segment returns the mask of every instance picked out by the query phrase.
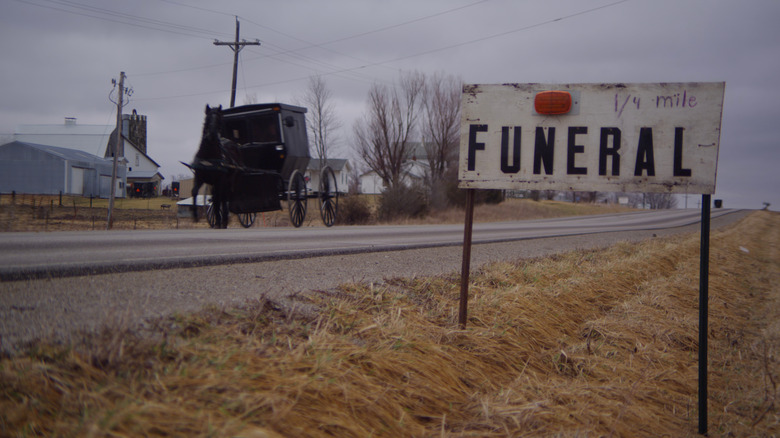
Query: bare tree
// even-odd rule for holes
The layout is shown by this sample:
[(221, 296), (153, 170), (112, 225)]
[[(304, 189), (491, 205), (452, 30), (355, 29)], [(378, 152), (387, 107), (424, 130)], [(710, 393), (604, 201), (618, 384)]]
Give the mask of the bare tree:
[(630, 195), (630, 205), (633, 207), (656, 209), (669, 209), (677, 207), (677, 198), (670, 193), (638, 193)]
[(352, 195), (360, 193), (360, 173), (357, 167), (353, 167), (349, 174), (347, 176), (348, 190), (348, 194)]
[(454, 76), (446, 76), (442, 73), (437, 72), (430, 78), (426, 80), (423, 97), (424, 119), (422, 131), (423, 143), (430, 168), (431, 183), (435, 185), (441, 180), (448, 166), (452, 164), (457, 158), (459, 141), (460, 117), (460, 108), (462, 81)]
[(411, 153), (411, 138), (414, 133), (419, 113), (419, 105), (425, 81), (424, 77), (420, 72), (401, 74), (400, 82), (397, 87), (390, 88), (384, 85), (374, 84), (369, 91), (367, 112), (354, 124), (354, 138), (358, 154), (365, 164), (381, 178), (386, 187), (395, 188), (401, 184), (403, 177), (403, 166)]
[(332, 98), (332, 94), (325, 82), (320, 76), (314, 76), (309, 79), (307, 88), (300, 99), (300, 104), (308, 108), (306, 116), (310, 138), (310, 142), (313, 146), (314, 151), (320, 162), (321, 168), (325, 165), (329, 151), (336, 140), (335, 133), (342, 125), (336, 114)]
[(677, 203), (677, 199), (670, 193), (647, 193), (645, 197), (645, 201), (651, 209), (670, 209), (676, 207)]

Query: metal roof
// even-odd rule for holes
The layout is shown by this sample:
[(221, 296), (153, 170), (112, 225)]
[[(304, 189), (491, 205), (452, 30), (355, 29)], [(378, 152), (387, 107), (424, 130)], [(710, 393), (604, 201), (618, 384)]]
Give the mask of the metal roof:
[(1, 146), (0, 147), (4, 147), (10, 145), (19, 145), (29, 147), (61, 158), (67, 160), (93, 162), (110, 162), (111, 160), (96, 156), (79, 150), (53, 146), (30, 143), (15, 141)]
[[(330, 168), (335, 171), (339, 171), (343, 169), (346, 165), (348, 161), (347, 159), (342, 159), (330, 158), (326, 160), (326, 166), (332, 167)], [(320, 170), (320, 160), (316, 158), (312, 158), (309, 163), (307, 169), (316, 171)]]

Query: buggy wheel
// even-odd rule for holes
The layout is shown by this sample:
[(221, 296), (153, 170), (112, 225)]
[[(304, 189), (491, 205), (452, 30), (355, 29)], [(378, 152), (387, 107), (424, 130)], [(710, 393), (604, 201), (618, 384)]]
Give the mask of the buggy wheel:
[(338, 201), (338, 192), (337, 183), (334, 172), (329, 166), (325, 166), (322, 170), (320, 177), (319, 189), (320, 209), (321, 217), (326, 227), (330, 227), (334, 225), (337, 217)]
[(306, 182), (302, 173), (297, 170), (295, 170), (291, 176), (288, 187), (288, 191), (287, 195), (288, 199), (288, 205), (291, 223), (292, 223), (294, 227), (300, 227), (303, 223), (306, 216), (307, 204), (307, 193)]
[(256, 217), (256, 213), (252, 212), (254, 213), (240, 213), (237, 215), (240, 223), (244, 228), (249, 228), (254, 224)]
[(207, 220), (210, 227), (211, 228), (216, 228), (216, 209), (214, 204), (213, 202), (208, 205), (206, 213)]

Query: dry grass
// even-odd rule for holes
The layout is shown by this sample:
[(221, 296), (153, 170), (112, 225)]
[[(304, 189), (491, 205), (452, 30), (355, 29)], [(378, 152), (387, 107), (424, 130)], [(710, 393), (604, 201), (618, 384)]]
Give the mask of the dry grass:
[[(5, 193), (0, 199), (0, 232), (47, 231), (79, 231), (106, 230), (108, 200), (68, 196), (63, 196), (61, 205), (59, 196), (35, 195), (17, 195), (15, 199)], [(115, 204), (113, 229), (123, 230), (140, 229), (182, 229), (209, 228), (208, 224), (202, 216), (198, 223), (193, 222), (188, 209), (186, 217), (178, 217), (176, 199), (159, 197), (147, 199), (130, 198), (126, 199), (118, 198)], [(259, 227), (290, 226), (287, 211), (258, 214), (255, 226)], [(319, 218), (315, 210), (306, 221), (307, 225), (316, 224)], [(237, 217), (232, 215), (230, 224), (234, 228), (240, 227)]]
[[(537, 219), (589, 215), (607, 214), (628, 212), (636, 210), (623, 206), (611, 204), (585, 204), (554, 201), (534, 201), (526, 199), (508, 199), (499, 204), (483, 204), (475, 207), (474, 216), (474, 222), (493, 222), (515, 220)], [(455, 224), (464, 222), (465, 213), (463, 209), (452, 208), (445, 210), (433, 212), (427, 217), (415, 223), (430, 224), (446, 223)]]
[[(535, 201), (527, 199), (519, 199), (509, 198), (498, 204), (480, 204), (475, 207), (474, 216), (474, 222), (493, 222), (550, 218), (587, 215), (609, 214), (636, 211), (628, 207), (612, 204), (599, 204), (577, 203), (554, 201)], [(460, 224), (464, 222), (465, 212), (464, 208), (456, 207), (451, 207), (443, 210), (432, 210), (427, 216), (420, 218), (408, 218), (396, 220), (392, 223), (411, 224)], [(376, 197), (370, 197), (364, 196), (363, 199), (370, 204), (371, 209), (376, 209)]]
[[(0, 435), (7, 436), (476, 436), (689, 436), (696, 435), (698, 236), (692, 235), (633, 244), (623, 243), (600, 251), (577, 251), (554, 257), (490, 265), (472, 276), (469, 328), (457, 330), (458, 276), (390, 280), (380, 285), (347, 284), (337, 291), (320, 291), (284, 306), (261, 300), (239, 309), (212, 309), (157, 322), (150, 337), (115, 329), (75, 346), (34, 345), (27, 353), (0, 361)], [(774, 436), (780, 433), (777, 399), (780, 298), (780, 215), (758, 211), (732, 228), (712, 233), (710, 290), (710, 436)]]
[[(14, 199), (5, 194), (0, 197), (0, 232), (37, 231), (71, 231), (104, 230), (106, 226), (108, 200), (63, 196), (61, 206), (59, 196), (35, 195), (17, 195)], [(484, 204), (476, 207), (474, 221), (479, 222), (489, 222), (625, 212), (633, 210), (622, 206), (599, 204), (577, 204), (562, 202), (509, 199), (497, 205)], [(189, 214), (181, 218), (177, 214), (176, 200), (160, 197), (148, 199), (129, 198), (116, 200), (113, 229), (180, 229), (209, 228), (205, 219), (195, 224)], [(435, 211), (423, 218), (395, 220), (393, 224), (454, 224), (463, 223), (465, 214), (463, 209), (454, 207), (445, 210)], [(287, 227), (291, 226), (285, 202), (284, 210), (258, 214), (254, 227)], [(303, 227), (323, 227), (319, 212), (319, 200), (313, 199), (308, 201), (308, 213)], [(365, 201), (375, 209), (376, 196), (360, 196)], [(236, 216), (231, 215), (230, 228), (239, 228), (240, 224)]]

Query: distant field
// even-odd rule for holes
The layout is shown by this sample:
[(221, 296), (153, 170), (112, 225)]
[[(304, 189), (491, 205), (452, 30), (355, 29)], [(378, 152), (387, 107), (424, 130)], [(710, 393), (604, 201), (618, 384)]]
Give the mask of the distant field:
[[(33, 195), (18, 195), (14, 198), (4, 193), (0, 198), (0, 231), (44, 231), (101, 230), (106, 228), (108, 200), (65, 196), (55, 196)], [(633, 211), (625, 207), (606, 204), (580, 204), (552, 201), (537, 201), (509, 199), (502, 203), (478, 205), (475, 209), (475, 222), (488, 222), (613, 213)], [(115, 200), (114, 229), (152, 229), (207, 228), (205, 220), (195, 224), (186, 211), (186, 217), (177, 217), (177, 199), (159, 197), (146, 199), (131, 198)], [(424, 224), (463, 223), (465, 215), (463, 209), (452, 208), (433, 212), (426, 217), (393, 222), (404, 224)], [(285, 210), (258, 214), (255, 227), (291, 226), (284, 202)], [(303, 226), (322, 226), (318, 208), (318, 200), (313, 199), (308, 202), (308, 213)], [(241, 227), (236, 217), (231, 217), (230, 228)]]
[[(0, 198), (0, 231), (64, 231), (87, 230), (106, 230), (108, 199), (91, 199), (82, 197), (31, 195), (18, 195), (14, 198), (5, 193)], [(114, 229), (165, 229), (188, 228), (207, 228), (205, 221), (195, 225), (191, 219), (181, 219), (176, 216), (176, 200), (168, 198), (130, 199), (116, 198), (114, 206)]]

